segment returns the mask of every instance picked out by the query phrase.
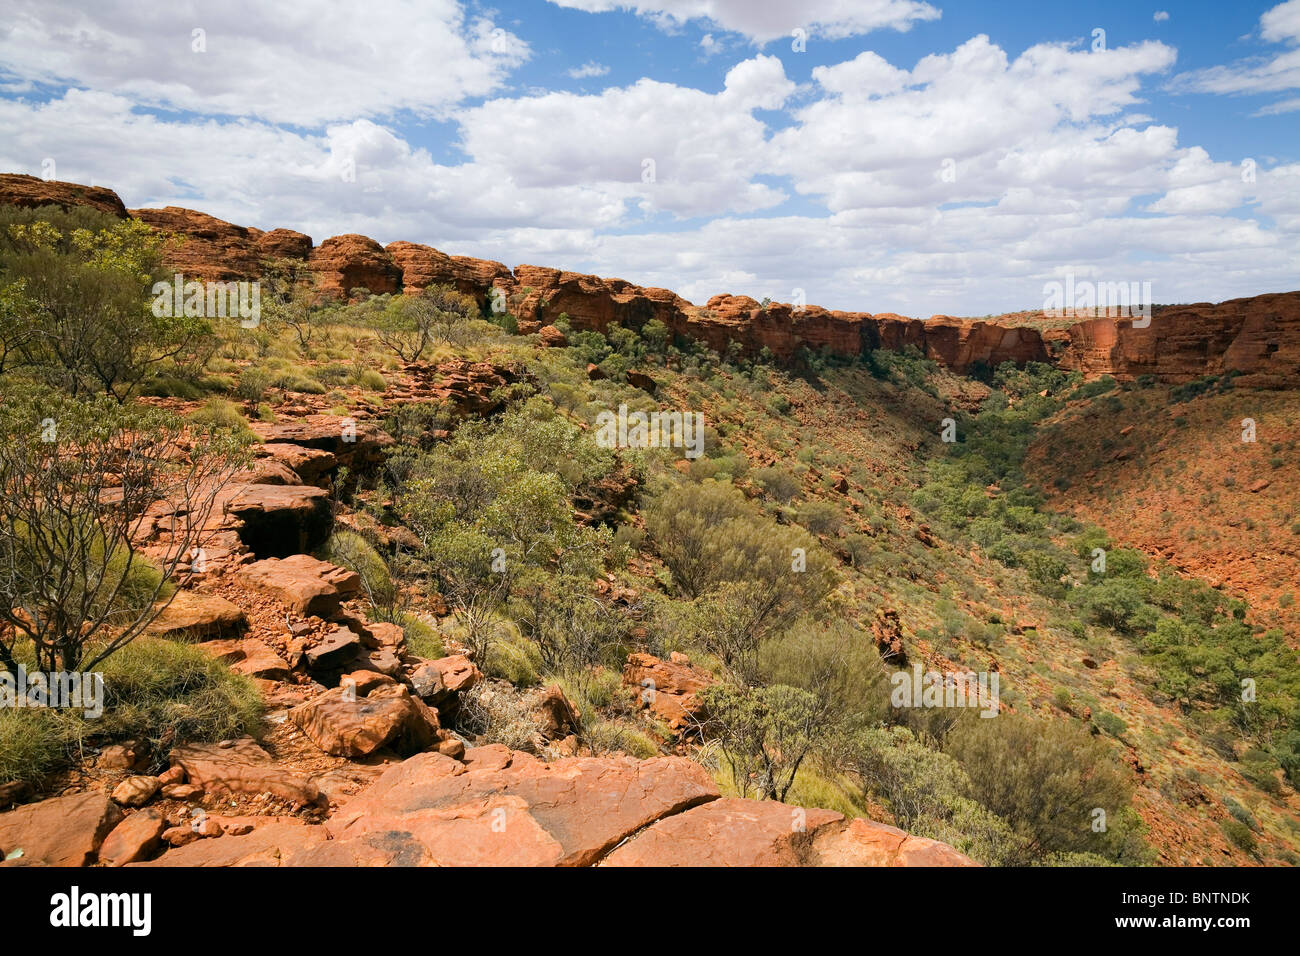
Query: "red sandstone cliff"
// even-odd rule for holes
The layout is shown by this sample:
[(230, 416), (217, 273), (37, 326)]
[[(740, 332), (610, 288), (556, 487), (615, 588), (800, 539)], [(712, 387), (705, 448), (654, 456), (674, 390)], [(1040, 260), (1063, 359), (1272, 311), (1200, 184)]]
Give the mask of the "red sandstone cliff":
[[(763, 305), (746, 296), (718, 295), (698, 307), (669, 290), (539, 266), (521, 265), (512, 270), (500, 262), (446, 254), (430, 246), (398, 241), (385, 246), (355, 233), (328, 238), (317, 247), (302, 233), (241, 227), (190, 209), (132, 209), (129, 215), (185, 239), (168, 247), (167, 265), (196, 278), (222, 280), (259, 276), (268, 258), (305, 259), (318, 276), (321, 293), (340, 300), (359, 287), (376, 294), (418, 291), (431, 284), (450, 283), (487, 307), (494, 286), (504, 290), (509, 310), (530, 328), (553, 322), (563, 313), (574, 328), (604, 331), (612, 323), (637, 328), (655, 318), (674, 332), (724, 352), (734, 342), (747, 355), (766, 349), (776, 358), (789, 361), (803, 348), (849, 357), (870, 349), (914, 347), (957, 373), (1005, 362), (1047, 361), (1094, 376), (1107, 373), (1125, 381), (1147, 374), (1172, 383), (1235, 370), (1240, 385), (1282, 389), (1300, 381), (1300, 292), (1274, 293), (1219, 303), (1156, 307), (1149, 328), (1133, 328), (1131, 320), (1097, 318), (1063, 329), (1041, 329), (1022, 319), (1013, 323), (936, 316), (924, 321), (891, 314), (831, 311), (811, 304), (798, 310), (783, 302)], [(27, 207), (87, 205), (120, 217), (129, 214), (113, 191), (16, 175), (0, 175), (0, 201)]]

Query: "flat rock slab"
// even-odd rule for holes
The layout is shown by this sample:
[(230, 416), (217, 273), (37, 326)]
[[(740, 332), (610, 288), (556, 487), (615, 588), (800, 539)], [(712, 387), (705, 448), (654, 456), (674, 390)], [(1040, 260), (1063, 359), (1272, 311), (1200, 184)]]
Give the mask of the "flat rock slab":
[(514, 751), (506, 765), (488, 758), (465, 764), (437, 753), (422, 753), (385, 772), (376, 782), (346, 804), (325, 825), (335, 840), (329, 851), (341, 863), (349, 854), (358, 862), (387, 862), (391, 865), (590, 865), (631, 834), (661, 818), (718, 797), (717, 786), (702, 767), (684, 758), (668, 757), (642, 761), (631, 758), (576, 758), (547, 763)]
[(257, 827), (247, 834), (223, 836), (198, 840), (167, 852), (155, 861), (129, 864), (133, 866), (191, 867), (280, 866), (285, 857), (300, 854), (327, 839), (322, 827), (297, 823), (275, 822)]
[(172, 749), (171, 764), (180, 767), (186, 772), (189, 783), (209, 792), (227, 792), (256, 794), (269, 793), (304, 806), (318, 802), (319, 790), (308, 778), (273, 764), (271, 756), (250, 737), (227, 742), (229, 746), (218, 744), (187, 744)]
[(305, 651), (308, 667), (314, 670), (324, 670), (337, 669), (350, 662), (362, 650), (361, 637), (347, 627), (338, 627)]
[(896, 828), (862, 819), (848, 820), (837, 812), (813, 808), (805, 809), (778, 802), (730, 798), (717, 800), (655, 823), (609, 854), (602, 865), (628, 867), (876, 866), (974, 866), (974, 862), (945, 844), (911, 836)]
[(85, 792), (49, 799), (0, 814), (0, 858), (21, 849), (22, 855), (6, 865), (37, 865), (71, 867), (87, 866), (94, 862), (105, 839), (122, 818), (122, 812), (104, 792)]
[(284, 558), (268, 558), (246, 566), (238, 574), (245, 584), (279, 599), (291, 609), (304, 616), (332, 617), (338, 613), (341, 602), (354, 596), (360, 591), (361, 582), (358, 574), (304, 554), (299, 554)]
[(238, 636), (247, 628), (247, 619), (243, 610), (223, 597), (186, 590), (176, 592), (169, 604), (150, 626), (150, 632), (162, 637), (200, 641)]
[(226, 663), (232, 671), (246, 676), (276, 681), (288, 680), (292, 668), (269, 646), (257, 638), (246, 638), (242, 640), (220, 640), (201, 643), (195, 646)]

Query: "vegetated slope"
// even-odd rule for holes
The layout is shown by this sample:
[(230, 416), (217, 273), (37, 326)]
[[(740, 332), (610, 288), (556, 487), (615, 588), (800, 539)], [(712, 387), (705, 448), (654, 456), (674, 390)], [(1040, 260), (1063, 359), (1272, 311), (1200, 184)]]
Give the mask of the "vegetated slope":
[(1180, 570), (1248, 600), (1260, 625), (1282, 628), (1291, 646), (1300, 646), (1300, 408), (1300, 394), (1219, 387), (1170, 389), (1153, 386), (1115, 393), (1106, 400), (1069, 406), (1052, 420), (1030, 450), (1028, 469), (1047, 493), (1050, 505), (1105, 527), (1116, 540), (1167, 560)]
[[(1181, 866), (1253, 860), (1226, 837), (1221, 822), (1248, 816), (1265, 853), (1293, 860), (1300, 826), (1294, 790), (1269, 779), (1261, 790), (1256, 765), (1243, 766), (1222, 736), (1201, 726), (1182, 708), (1152, 691), (1152, 673), (1132, 638), (1096, 622), (1059, 587), (1044, 588), (1008, 546), (1027, 555), (1049, 547), (1066, 563), (1055, 571), (1087, 582), (1092, 549), (1078, 557), (1073, 542), (1084, 529), (1067, 516), (1055, 517), (1042, 505), (1012, 503), (1010, 520), (999, 517), (1000, 537), (992, 541), (987, 523), (1009, 488), (966, 482), (956, 489), (970, 500), (957, 509), (974, 512), (975, 529), (954, 527), (933, 495), (913, 492), (954, 449), (939, 440), (942, 418), (963, 417), (963, 431), (981, 427), (961, 414), (990, 392), (916, 359), (902, 360), (877, 354), (886, 374), (861, 366), (824, 368), (809, 381), (778, 374), (748, 403), (732, 377), (721, 376), (686, 391), (737, 431), (754, 461), (781, 460), (803, 476), (800, 497), (789, 509), (790, 519), (815, 526), (846, 563), (843, 613), (878, 638), (896, 618), (909, 654), (939, 669), (998, 670), (1004, 706), (1087, 725), (1115, 739), (1114, 759), (1133, 768), (1139, 783), (1135, 801), (1162, 862)], [(769, 416), (788, 402), (792, 424), (784, 428)], [(1094, 398), (1075, 398), (1070, 407), (1093, 408)], [(1068, 451), (1056, 449), (1055, 458), (1068, 460)]]
[[(1106, 407), (1116, 387), (1043, 365), (998, 368), (985, 383), (956, 375), (912, 347), (837, 358), (813, 353), (786, 367), (732, 350), (725, 356), (653, 320), (595, 331), (566, 321), (526, 334), (516, 316), (477, 312), (477, 302), (434, 287), (429, 296), (382, 295), (323, 305), (271, 294), (260, 327), (214, 326), (191, 362), (158, 362), (140, 371), (139, 398), (261, 443), (249, 482), (259, 490), (233, 501), (221, 551), (194, 590), (228, 599), (247, 621), (246, 642), (204, 641), (205, 650), (258, 677), (269, 711), (262, 741), (276, 762), (346, 793), (365, 785), (377, 766), (338, 755), (321, 684), (338, 681), (336, 654), (438, 704), (439, 746), (502, 743), (543, 754), (678, 753), (704, 764), (728, 794), (767, 796), (891, 821), (992, 863), (1134, 863), (1149, 860), (1142, 829), (1164, 863), (1295, 862), (1296, 668), (1243, 603), (1161, 569), (1067, 514), (1052, 514), (1023, 463), (1036, 435), (1070, 407)], [(273, 517), (309, 539), (331, 581), (350, 567), (366, 586), (327, 614), (292, 608), (249, 582), (264, 579), (263, 550), (281, 547), (267, 529)], [(1004, 708), (999, 718), (889, 707), (887, 673), (905, 660), (941, 671), (998, 672)], [(595, 440), (598, 415), (621, 407), (705, 413), (704, 457), (688, 460), (679, 449), (607, 448)], [(455, 691), (413, 679), (423, 667), (472, 674), (466, 652), (488, 680)], [(410, 343), (431, 308), (443, 325), (421, 361), (410, 361)], [(1259, 709), (1234, 706), (1239, 677), (1259, 678)], [(513, 570), (508, 585), (483, 565), (496, 546)], [(640, 681), (649, 672), (670, 701), (646, 701)], [(329, 644), (355, 626), (369, 645)], [(544, 687), (554, 682), (578, 708), (580, 719)], [(1091, 565), (1096, 547), (1110, 551), (1107, 569)], [(538, 700), (553, 706), (543, 734)]]

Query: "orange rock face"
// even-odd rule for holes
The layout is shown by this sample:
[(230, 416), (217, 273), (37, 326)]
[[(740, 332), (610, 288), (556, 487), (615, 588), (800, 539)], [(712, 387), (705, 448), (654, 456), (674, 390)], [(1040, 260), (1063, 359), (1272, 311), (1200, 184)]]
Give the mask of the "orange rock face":
[[(696, 339), (721, 352), (735, 343), (743, 354), (756, 355), (766, 349), (778, 360), (790, 361), (804, 348), (848, 358), (876, 348), (897, 350), (914, 345), (928, 357), (960, 373), (1005, 362), (1045, 361), (1092, 375), (1110, 374), (1124, 381), (1147, 373), (1167, 382), (1182, 382), (1209, 374), (1239, 373), (1239, 385), (1277, 388), (1294, 381), (1300, 369), (1300, 292), (1270, 294), (1220, 303), (1157, 307), (1149, 328), (1134, 328), (1129, 319), (1097, 318), (1064, 329), (937, 316), (924, 320), (884, 313), (830, 311), (814, 305), (761, 304), (746, 296), (718, 295), (699, 308), (667, 289), (638, 286), (626, 281), (530, 265), (510, 269), (501, 262), (448, 254), (419, 243), (395, 242), (385, 247), (366, 237), (352, 234), (332, 237), (313, 249), (310, 237), (283, 228), (264, 232), (177, 207), (131, 211), (140, 220), (185, 238), (168, 252), (167, 265), (197, 279), (216, 280), (257, 277), (269, 258), (307, 259), (319, 277), (322, 294), (340, 300), (359, 287), (376, 294), (421, 290), (430, 284), (449, 283), (489, 308), (494, 287), (504, 291), (508, 308), (522, 328), (537, 329), (566, 315), (573, 329), (605, 331), (614, 323), (637, 329), (654, 318), (676, 335)], [(63, 207), (85, 204), (122, 217), (128, 213), (112, 190), (17, 175), (0, 175), (0, 201), (28, 207), (52, 203)]]
[(174, 234), (177, 239), (167, 247), (164, 261), (167, 267), (183, 274), (187, 277), (204, 281), (224, 281), (255, 278), (262, 273), (262, 259), (253, 230), (232, 224), (200, 212), (179, 207), (170, 206), (160, 209), (136, 209), (130, 211), (131, 216), (161, 231)]
[(431, 285), (450, 284), (463, 293), (475, 296), (483, 306), (490, 288), (497, 284), (508, 287), (514, 282), (510, 270), (500, 262), (449, 255), (427, 245), (402, 241), (396, 241), (384, 248), (400, 271), (404, 291), (416, 293)]
[(355, 288), (363, 288), (376, 295), (401, 291), (402, 272), (387, 251), (374, 240), (357, 234), (347, 234), (327, 239), (312, 251), (309, 260), (310, 266), (318, 274), (320, 294), (337, 299), (347, 298)]
[(127, 210), (118, 195), (110, 189), (57, 181), (46, 181), (34, 176), (19, 174), (0, 174), (0, 202), (26, 208), (33, 208), (48, 205), (56, 205), (66, 210), (75, 206), (88, 206), (120, 218), (127, 218)]
[(1148, 373), (1165, 382), (1184, 382), (1210, 374), (1239, 373), (1238, 385), (1280, 389), (1294, 383), (1300, 371), (1300, 292), (1287, 292), (1212, 303), (1156, 307), (1146, 328), (1136, 328), (1131, 319), (1097, 318), (1075, 324), (1068, 331), (1069, 343), (1060, 359), (1061, 366), (1094, 375), (1109, 374), (1126, 381)]
[(661, 819), (623, 843), (603, 861), (609, 866), (691, 866), (695, 867), (738, 866), (977, 866), (975, 862), (946, 844), (912, 836), (896, 828), (860, 818), (849, 821), (837, 812), (821, 809), (804, 809), (777, 802), (726, 798), (709, 802), (677, 815)]

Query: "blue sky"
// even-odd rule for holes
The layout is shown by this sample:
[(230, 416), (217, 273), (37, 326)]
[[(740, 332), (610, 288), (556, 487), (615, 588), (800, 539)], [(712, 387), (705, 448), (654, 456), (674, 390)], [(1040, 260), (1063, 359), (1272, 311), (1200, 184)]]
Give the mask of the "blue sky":
[(0, 169), (113, 186), (129, 206), (185, 205), (249, 226), (298, 228), (318, 240), (344, 232), (425, 242), (449, 252), (595, 272), (675, 289), (696, 302), (725, 291), (874, 312), (982, 314), (1039, 306), (1043, 284), (1071, 273), (1107, 281), (1150, 281), (1157, 302), (1215, 300), (1300, 286), (1300, 3), (949, 3), (914, 0), (528, 0), (498, 3), (415, 0), (270, 5), (255, 2), (142, 4), (14, 0), (0, 37)]

